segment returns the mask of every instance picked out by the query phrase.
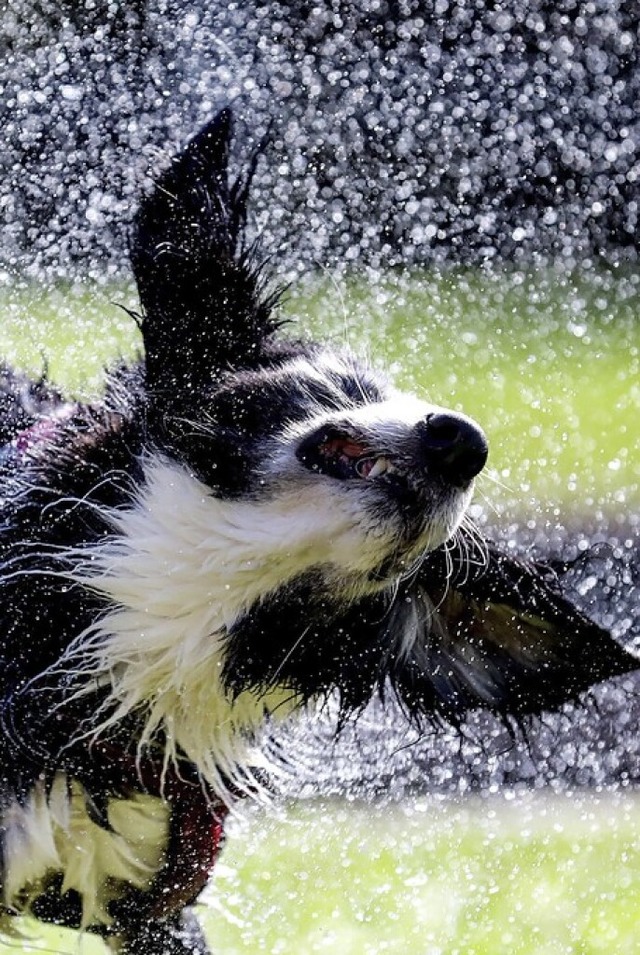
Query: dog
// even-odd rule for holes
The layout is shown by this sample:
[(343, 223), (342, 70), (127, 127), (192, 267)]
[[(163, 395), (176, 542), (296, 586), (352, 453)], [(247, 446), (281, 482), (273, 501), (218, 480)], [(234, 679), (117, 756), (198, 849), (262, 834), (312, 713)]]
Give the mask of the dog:
[(594, 683), (637, 668), (637, 661), (566, 599), (551, 568), (517, 559), (484, 540), (465, 517), (475, 480), (487, 461), (486, 436), (472, 419), (401, 392), (351, 354), (289, 337), (277, 316), (280, 296), (257, 244), (246, 241), (247, 199), (259, 152), (235, 182), (228, 172), (232, 119), (229, 109), (218, 114), (169, 165), (138, 209), (129, 246), (139, 292), (143, 358), (112, 372), (100, 403), (69, 402), (45, 379), (35, 383), (5, 367), (2, 372), (1, 679), (1, 928), (10, 932), (16, 912), (100, 934), (122, 953), (152, 955), (209, 951), (189, 908), (205, 884), (222, 844), (225, 815), (237, 799), (269, 789), (254, 747), (266, 715), (275, 720), (313, 703), (336, 699), (340, 721), (355, 719), (373, 697), (395, 696), (409, 720), (459, 722), (478, 707), (516, 721), (576, 699)]

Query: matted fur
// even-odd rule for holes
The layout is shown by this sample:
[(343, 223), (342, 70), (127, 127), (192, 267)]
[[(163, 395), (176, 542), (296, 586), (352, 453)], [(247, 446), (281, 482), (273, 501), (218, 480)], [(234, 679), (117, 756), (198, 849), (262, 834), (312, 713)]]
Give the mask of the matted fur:
[(410, 720), (462, 721), (468, 711), (482, 706), (507, 719), (561, 706), (595, 683), (638, 665), (605, 631), (569, 603), (550, 569), (517, 559), (484, 540), (464, 515), (488, 450), (483, 432), (471, 419), (396, 391), (386, 379), (350, 354), (287, 338), (277, 318), (277, 298), (257, 249), (245, 239), (246, 203), (256, 156), (234, 184), (228, 177), (231, 114), (224, 110), (173, 160), (137, 213), (131, 240), (132, 263), (140, 292), (144, 360), (111, 376), (102, 403), (68, 404), (45, 381), (34, 384), (6, 369), (4, 376), (3, 522), (0, 536), (2, 639), (0, 755), (3, 770), (0, 806), (4, 914), (22, 911), (110, 936), (130, 955), (177, 955), (208, 950), (186, 908), (197, 896), (218, 854), (225, 811), (237, 797), (264, 791), (265, 753), (256, 745), (263, 722), (330, 696), (339, 699), (340, 720), (355, 719), (373, 696), (394, 694)]

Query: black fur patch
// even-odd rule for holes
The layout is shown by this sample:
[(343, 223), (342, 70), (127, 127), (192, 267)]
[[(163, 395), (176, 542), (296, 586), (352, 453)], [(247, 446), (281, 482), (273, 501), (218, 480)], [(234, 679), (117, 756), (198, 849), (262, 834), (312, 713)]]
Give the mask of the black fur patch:
[(231, 631), (225, 679), (234, 693), (259, 685), (264, 693), (277, 684), (287, 686), (304, 701), (338, 691), (343, 720), (364, 708), (375, 693), (383, 697), (391, 690), (412, 720), (439, 718), (458, 724), (470, 710), (484, 708), (507, 718), (551, 710), (575, 699), (596, 682), (629, 671), (630, 656), (598, 626), (586, 618), (563, 597), (555, 574), (504, 554), (489, 543), (486, 568), (468, 539), (464, 559), (448, 556), (443, 547), (427, 556), (419, 570), (392, 595), (378, 594), (344, 606), (315, 578), (302, 579), (270, 597), (241, 619)]

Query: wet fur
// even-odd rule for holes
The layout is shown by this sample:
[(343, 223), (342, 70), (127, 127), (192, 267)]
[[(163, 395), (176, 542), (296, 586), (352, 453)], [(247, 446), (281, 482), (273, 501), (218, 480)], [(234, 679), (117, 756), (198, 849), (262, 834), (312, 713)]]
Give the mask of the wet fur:
[(231, 115), (225, 110), (178, 155), (140, 206), (132, 235), (131, 258), (140, 293), (144, 361), (111, 376), (103, 401), (94, 405), (66, 404), (54, 387), (3, 370), (3, 424), (2, 615), (2, 866), (5, 916), (21, 911), (114, 937), (131, 954), (206, 952), (206, 944), (186, 908), (197, 896), (218, 853), (223, 816), (236, 797), (263, 788), (263, 756), (254, 747), (266, 711), (276, 718), (327, 696), (337, 696), (342, 720), (354, 719), (374, 695), (394, 694), (410, 719), (459, 721), (478, 706), (515, 719), (572, 701), (593, 683), (636, 667), (636, 661), (566, 600), (552, 570), (505, 555), (473, 530), (465, 517), (473, 481), (436, 463), (423, 423), (443, 411), (400, 392), (352, 356), (288, 338), (277, 321), (277, 296), (256, 250), (245, 239), (246, 200), (255, 158), (234, 185), (227, 175)]

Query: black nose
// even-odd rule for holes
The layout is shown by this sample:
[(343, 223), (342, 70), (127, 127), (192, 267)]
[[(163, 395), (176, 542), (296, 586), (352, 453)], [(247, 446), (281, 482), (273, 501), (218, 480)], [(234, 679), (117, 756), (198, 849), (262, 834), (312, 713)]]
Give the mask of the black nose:
[(430, 473), (437, 474), (455, 486), (465, 486), (484, 468), (488, 454), (487, 440), (483, 432), (476, 423), (466, 417), (449, 412), (438, 412), (430, 414), (416, 426), (420, 442), (420, 450), (424, 465)]

